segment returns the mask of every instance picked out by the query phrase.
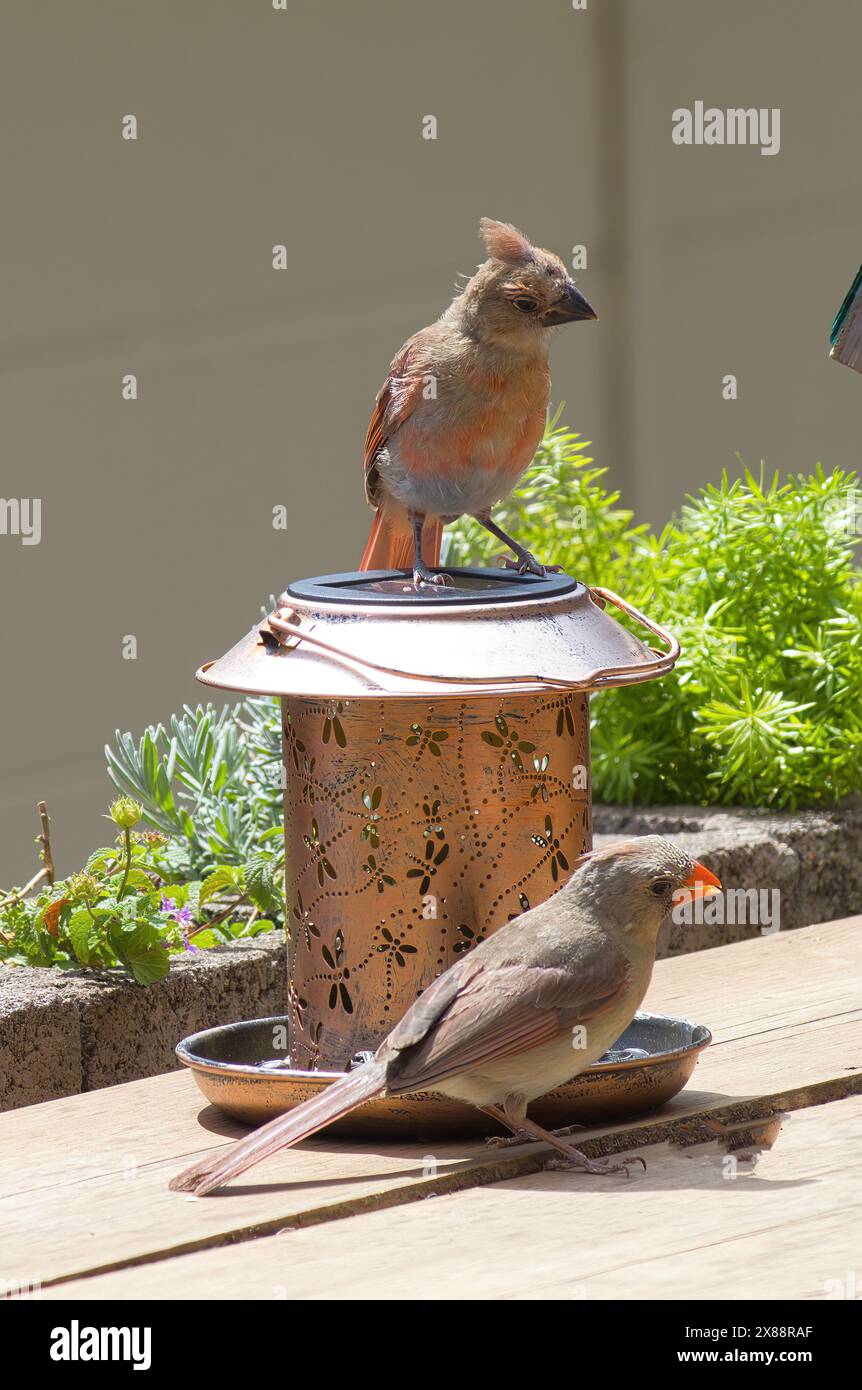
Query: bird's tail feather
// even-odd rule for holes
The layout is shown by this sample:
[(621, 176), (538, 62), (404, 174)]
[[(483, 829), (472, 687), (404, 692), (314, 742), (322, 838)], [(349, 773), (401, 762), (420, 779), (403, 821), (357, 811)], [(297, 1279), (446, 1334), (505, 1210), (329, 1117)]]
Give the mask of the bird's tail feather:
[(385, 1090), (385, 1065), (375, 1061), (368, 1061), (314, 1097), (256, 1130), (252, 1134), (181, 1172), (169, 1183), (172, 1190), (190, 1192), (202, 1196), (229, 1181), (278, 1150), (296, 1144)]
[[(412, 532), (403, 512), (396, 512), (383, 501), (372, 523), (368, 541), (359, 566), (360, 570), (411, 570), (413, 565), (413, 543)], [(422, 557), (426, 565), (432, 568), (439, 566), (442, 541), (442, 524), (435, 518), (429, 518), (425, 523), (422, 540)]]

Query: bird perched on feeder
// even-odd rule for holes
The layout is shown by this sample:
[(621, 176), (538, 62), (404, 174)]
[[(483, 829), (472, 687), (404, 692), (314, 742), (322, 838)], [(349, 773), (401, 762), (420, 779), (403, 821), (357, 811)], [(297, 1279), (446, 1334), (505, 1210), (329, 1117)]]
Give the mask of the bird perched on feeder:
[(371, 1058), (316, 1096), (226, 1149), (190, 1167), (171, 1182), (172, 1189), (205, 1195), (283, 1147), (294, 1145), (374, 1097), (428, 1090), (474, 1105), (513, 1131), (549, 1142), (571, 1163), (590, 1172), (613, 1172), (624, 1166), (592, 1162), (565, 1140), (543, 1129), (527, 1117), (528, 1102), (573, 1078), (605, 1053), (629, 1025), (647, 990), (653, 968), (658, 929), (673, 903), (706, 897), (721, 887), (714, 875), (667, 840), (653, 834), (582, 855), (569, 881), (553, 898), (507, 923), (438, 977), (414, 1003)]
[(544, 431), (550, 391), (549, 331), (559, 324), (598, 317), (556, 254), (533, 246), (513, 225), (482, 218), (480, 232), (488, 257), (438, 320), (409, 339), (395, 356), (376, 402), (365, 442), (365, 486), (367, 501), (377, 510), (360, 569), (412, 568), (415, 585), (450, 582), (433, 569), (439, 562), (443, 525), (467, 513), (513, 550), (516, 559), (504, 562), (521, 573), (545, 574), (547, 568), (491, 520), (491, 507), (510, 493), (531, 461)]

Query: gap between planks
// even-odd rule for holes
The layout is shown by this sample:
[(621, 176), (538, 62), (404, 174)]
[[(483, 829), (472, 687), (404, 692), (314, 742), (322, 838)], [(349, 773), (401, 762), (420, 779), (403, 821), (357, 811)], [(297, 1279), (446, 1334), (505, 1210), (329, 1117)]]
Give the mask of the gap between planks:
[(425, 1201), (367, 1214), (344, 1230), (335, 1222), (258, 1242), (207, 1250), (154, 1266), (124, 1270), (44, 1292), (47, 1298), (101, 1299), (186, 1299), (204, 1289), (208, 1298), (313, 1300), (368, 1299), (448, 1299), (454, 1286), (459, 1298), (476, 1299), (785, 1299), (846, 1297), (858, 1241), (860, 1217), (854, 1159), (862, 1115), (862, 1099), (855, 1098), (801, 1111), (789, 1119), (779, 1142), (754, 1154), (739, 1153), (734, 1167), (716, 1142), (681, 1150), (666, 1145), (644, 1150), (650, 1170), (630, 1182), (559, 1171), (473, 1188), (446, 1201)]
[[(436, 1177), (417, 1180), (411, 1185), (381, 1191), (210, 1234), (191, 1240), (43, 1279), (40, 1286), (48, 1288), (213, 1249), (404, 1206), (425, 1199), (489, 1186), (543, 1171), (557, 1156), (550, 1146), (538, 1143), (516, 1148), (510, 1156), (489, 1161), (479, 1158), (465, 1167)], [(694, 1148), (692, 1140), (698, 1121), (709, 1119), (730, 1124), (823, 1105), (862, 1094), (862, 1071), (845, 1078), (723, 1104), (689, 1110), (677, 1116), (631, 1123), (623, 1127), (600, 1131), (583, 1140), (574, 1136), (579, 1148), (591, 1159), (613, 1156), (664, 1143)]]
[[(112, 1252), (105, 1233), (121, 1222), (126, 1200), (116, 1188), (122, 1174), (102, 1170), (101, 1185), (85, 1202), (76, 1201), (69, 1217), (69, 1130), (65, 1149), (55, 1149), (56, 1137), (69, 1123), (81, 1127), (84, 1154), (103, 1131), (114, 1136), (110, 1151), (116, 1160), (127, 1150), (117, 1144), (117, 1126), (125, 1108), (135, 1115), (129, 1142), (143, 1145), (148, 1156), (141, 1168), (161, 1184), (189, 1158), (189, 1139), (202, 1137), (192, 1124), (193, 1094), (179, 1102), (179, 1093), (191, 1079), (171, 1075), (119, 1088), (123, 1096), (106, 1091), (0, 1117), (12, 1143), (7, 1169), (10, 1178), (22, 1170), (15, 1148), (27, 1134), (36, 1149), (31, 1188), (9, 1193), (11, 1202), (33, 1203), (33, 1216), (19, 1257), (49, 1266), (32, 1271), (45, 1288), (216, 1247), (247, 1242), (279, 1231), (319, 1225), (536, 1173), (547, 1165), (553, 1151), (536, 1144), (495, 1155), (438, 1153), (440, 1161), (459, 1160), (459, 1166), (433, 1177), (421, 1178), (422, 1159), (413, 1151), (403, 1156), (420, 1176), (362, 1167), (370, 1155), (346, 1151), (344, 1160), (333, 1158), (346, 1188), (368, 1176), (388, 1186), (368, 1193), (349, 1191), (337, 1199), (315, 1206), (315, 1183), (329, 1180), (330, 1155), (307, 1154), (308, 1205), (297, 1209), (276, 1187), (258, 1196), (258, 1211), (247, 1211), (228, 1229), (199, 1225), (182, 1240), (183, 1198), (174, 1212), (145, 1190), (137, 1202), (139, 1228), (126, 1233), (126, 1248)], [(823, 1104), (862, 1092), (862, 1056), (857, 1056), (860, 1030), (848, 1015), (862, 942), (862, 918), (801, 929), (780, 937), (725, 946), (721, 953), (726, 969), (715, 972), (715, 954), (674, 958), (658, 964), (646, 1007), (690, 1013), (712, 1025), (719, 1037), (702, 1059), (691, 1086), (658, 1115), (588, 1130), (575, 1141), (592, 1157), (621, 1153), (647, 1144), (691, 1140), (692, 1120), (704, 1115), (731, 1122)], [(103, 1246), (85, 1268), (69, 1269), (69, 1263), (84, 1254), (92, 1237)], [(217, 1198), (205, 1198), (206, 1212), (226, 1218), (231, 1206)], [(270, 1218), (260, 1210), (265, 1200), (268, 1207), (282, 1202), (282, 1213)], [(148, 1234), (141, 1234), (140, 1218), (148, 1212)], [(762, 1077), (771, 1078), (773, 1088), (764, 1094)], [(144, 1127), (140, 1106), (153, 1116)]]

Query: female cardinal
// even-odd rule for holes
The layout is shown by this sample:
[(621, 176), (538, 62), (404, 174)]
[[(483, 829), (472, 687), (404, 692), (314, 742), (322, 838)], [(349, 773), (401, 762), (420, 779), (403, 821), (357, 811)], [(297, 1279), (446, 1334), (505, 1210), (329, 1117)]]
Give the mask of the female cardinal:
[(447, 576), (431, 572), (439, 562), (442, 525), (468, 513), (512, 549), (517, 559), (504, 562), (521, 573), (545, 574), (547, 568), (491, 521), (490, 507), (511, 491), (531, 461), (544, 430), (550, 390), (548, 330), (561, 323), (598, 317), (554, 253), (534, 247), (514, 226), (484, 218), (479, 230), (488, 256), (439, 320), (408, 339), (392, 362), (369, 425), (365, 447), (365, 497), (377, 513), (361, 563), (361, 570), (412, 567), (414, 584), (447, 582)]
[(716, 877), (669, 841), (653, 834), (581, 856), (568, 883), (553, 898), (507, 923), (434, 980), (415, 1002), (369, 1060), (313, 1098), (231, 1146), (184, 1171), (171, 1182), (171, 1188), (205, 1195), (281, 1148), (296, 1144), (373, 1097), (429, 1090), (475, 1105), (515, 1132), (550, 1142), (570, 1163), (594, 1173), (617, 1170), (595, 1162), (527, 1117), (527, 1103), (573, 1078), (605, 1053), (629, 1025), (646, 992), (653, 968), (658, 929), (673, 904), (709, 896), (721, 887)]

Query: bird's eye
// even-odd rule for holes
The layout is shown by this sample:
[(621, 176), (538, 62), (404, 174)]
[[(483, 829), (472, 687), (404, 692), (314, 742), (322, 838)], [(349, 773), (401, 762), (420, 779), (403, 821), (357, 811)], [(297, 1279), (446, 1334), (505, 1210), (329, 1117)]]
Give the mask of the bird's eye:
[(650, 886), (650, 891), (657, 896), (665, 896), (671, 890), (673, 885), (669, 879), (659, 879), (652, 882)]
[(525, 313), (532, 312), (537, 306), (535, 300), (527, 297), (518, 297), (511, 300), (516, 308)]

